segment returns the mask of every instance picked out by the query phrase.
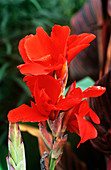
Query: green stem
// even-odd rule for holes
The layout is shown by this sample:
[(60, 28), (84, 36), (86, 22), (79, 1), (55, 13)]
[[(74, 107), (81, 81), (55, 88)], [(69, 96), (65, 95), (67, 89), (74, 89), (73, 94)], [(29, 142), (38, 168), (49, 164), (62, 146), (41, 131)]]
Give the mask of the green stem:
[[(49, 166), (49, 170), (54, 170), (55, 169), (55, 165), (56, 159), (52, 158), (52, 151), (50, 151)], [(53, 136), (53, 140), (52, 142), (54, 145), (54, 142), (56, 138), (56, 137)]]
[(56, 159), (52, 158), (51, 158), (50, 163), (49, 170), (54, 170), (55, 169), (55, 165)]

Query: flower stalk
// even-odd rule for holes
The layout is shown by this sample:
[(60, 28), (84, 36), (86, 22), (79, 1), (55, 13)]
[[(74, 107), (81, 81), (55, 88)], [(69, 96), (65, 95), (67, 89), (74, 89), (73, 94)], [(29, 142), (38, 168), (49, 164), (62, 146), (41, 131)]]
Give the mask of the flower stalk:
[(49, 170), (54, 170), (55, 169), (55, 165), (56, 159), (52, 158), (51, 158), (49, 166)]
[(55, 165), (56, 159), (54, 158), (52, 158), (52, 150), (54, 143), (54, 142), (56, 139), (55, 135), (54, 137), (53, 135), (52, 147), (50, 153), (49, 166), (49, 170), (54, 170), (55, 169)]

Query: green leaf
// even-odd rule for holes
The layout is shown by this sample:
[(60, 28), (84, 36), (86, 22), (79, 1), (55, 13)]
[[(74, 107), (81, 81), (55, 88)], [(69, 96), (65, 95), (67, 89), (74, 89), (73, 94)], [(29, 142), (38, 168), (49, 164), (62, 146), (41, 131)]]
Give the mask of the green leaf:
[(94, 83), (94, 79), (93, 81), (90, 77), (85, 77), (85, 78), (81, 80), (76, 83), (76, 87), (80, 87), (83, 91), (90, 86), (93, 86), (95, 82)]
[(30, 0), (36, 8), (37, 10), (41, 10), (41, 6), (39, 4), (36, 0)]
[(7, 63), (4, 64), (0, 69), (0, 80), (1, 82), (4, 77), (6, 73), (6, 71), (9, 65), (8, 61)]
[(11, 55), (12, 47), (10, 41), (6, 38), (5, 40), (4, 38), (6, 45), (6, 53), (7, 55)]

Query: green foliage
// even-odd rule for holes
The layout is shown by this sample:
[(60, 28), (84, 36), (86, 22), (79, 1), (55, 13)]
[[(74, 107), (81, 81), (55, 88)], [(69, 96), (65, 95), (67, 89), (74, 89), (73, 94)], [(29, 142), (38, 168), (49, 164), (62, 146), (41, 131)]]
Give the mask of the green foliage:
[(6, 156), (8, 155), (8, 151), (6, 145), (3, 144), (2, 147), (0, 144), (0, 170), (7, 170), (6, 161)]

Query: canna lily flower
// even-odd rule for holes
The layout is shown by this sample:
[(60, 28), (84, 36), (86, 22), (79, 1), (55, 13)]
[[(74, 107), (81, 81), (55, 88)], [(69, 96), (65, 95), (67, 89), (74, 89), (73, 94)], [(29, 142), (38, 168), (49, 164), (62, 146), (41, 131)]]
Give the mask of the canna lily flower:
[(38, 27), (36, 30), (36, 34), (34, 35), (29, 35), (22, 39), (19, 44), (19, 51), (25, 63), (18, 66), (18, 69), (19, 67), (21, 73), (27, 75), (40, 75), (53, 74), (54, 71), (56, 71), (57, 77), (63, 79), (66, 73), (67, 69), (67, 65), (69, 65), (71, 60), (82, 50), (90, 45), (89, 43), (94, 39), (95, 39), (95, 35), (91, 34), (84, 33), (79, 35), (71, 35), (70, 37), (70, 30), (68, 26), (63, 26), (55, 25), (52, 29), (51, 36), (49, 37), (42, 27)]
[[(25, 104), (21, 105), (21, 106), (10, 111), (8, 115), (8, 120), (13, 123), (20, 121), (25, 122), (38, 122), (48, 120), (46, 119), (54, 120), (56, 119), (58, 115), (60, 110), (66, 111), (67, 110), (71, 108), (81, 102), (81, 99), (79, 95), (77, 96), (66, 97), (65, 100), (61, 94), (61, 87), (59, 81), (48, 75), (44, 75), (40, 76), (37, 76), (27, 77), (27, 82), (29, 77), (29, 80), (33, 80), (28, 82), (30, 87), (28, 88), (30, 88), (35, 100), (35, 104), (34, 102), (31, 102), (31, 107)], [(29, 83), (33, 82), (32, 83), (32, 84)]]

